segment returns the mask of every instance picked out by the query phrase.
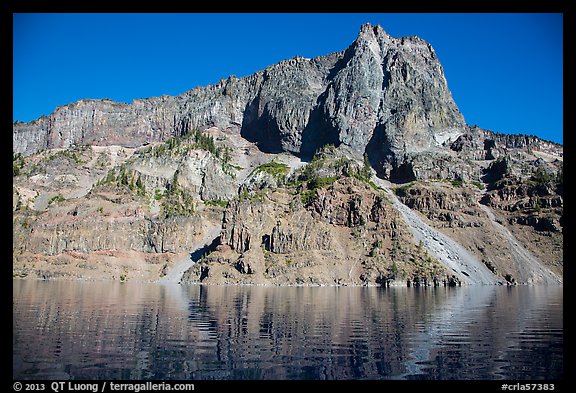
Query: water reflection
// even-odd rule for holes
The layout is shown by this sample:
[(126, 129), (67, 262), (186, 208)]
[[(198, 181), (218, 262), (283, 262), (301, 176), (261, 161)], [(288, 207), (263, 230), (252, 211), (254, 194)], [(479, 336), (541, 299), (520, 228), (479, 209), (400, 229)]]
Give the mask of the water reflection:
[(57, 379), (456, 379), (547, 379), (562, 377), (562, 287), (389, 288), (352, 288), (189, 286), (172, 285), (28, 281), (16, 280), (14, 284), (13, 354), (14, 378)]

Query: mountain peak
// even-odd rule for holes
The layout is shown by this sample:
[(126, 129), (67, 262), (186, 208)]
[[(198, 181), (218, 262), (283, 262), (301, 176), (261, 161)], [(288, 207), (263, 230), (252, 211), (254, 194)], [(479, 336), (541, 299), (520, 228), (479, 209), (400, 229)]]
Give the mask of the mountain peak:
[(95, 102), (89, 106), (72, 104), (62, 107), (46, 118), (27, 124), (16, 124), (13, 131), (14, 153), (31, 154), (40, 150), (82, 144), (135, 146), (215, 126), (222, 130), (239, 134), (248, 141), (255, 142), (261, 150), (272, 153), (288, 152), (305, 157), (310, 156), (326, 144), (341, 146), (360, 159), (366, 153), (379, 176), (388, 178), (404, 164), (408, 154), (433, 148), (464, 133), (465, 122), (450, 94), (438, 59), (418, 42), (408, 39), (397, 39), (388, 35), (381, 26), (367, 23), (361, 26), (357, 39), (346, 51), (317, 57), (312, 61), (297, 58), (286, 60), (247, 77), (225, 79), (215, 85), (196, 89), (177, 97), (166, 97), (135, 101), (131, 104), (115, 105), (110, 102)]
[(387, 37), (391, 38), (379, 24), (373, 25), (369, 23), (364, 23), (366, 24), (361, 25), (360, 29), (359, 36), (363, 36), (370, 35), (377, 38), (378, 37)]
[(371, 25), (370, 23), (366, 23), (361, 26), (360, 30), (356, 39), (353, 45), (366, 45), (370, 46), (374, 49), (378, 47), (380, 52), (386, 44), (391, 44), (394, 42), (394, 38), (387, 34), (383, 28), (379, 25)]

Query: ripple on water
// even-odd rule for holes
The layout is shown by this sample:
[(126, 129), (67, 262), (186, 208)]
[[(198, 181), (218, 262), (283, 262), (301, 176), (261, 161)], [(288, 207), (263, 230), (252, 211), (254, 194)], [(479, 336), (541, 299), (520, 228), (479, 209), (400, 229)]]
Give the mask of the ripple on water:
[(372, 379), (539, 379), (561, 377), (563, 370), (562, 290), (530, 288), (468, 288), (425, 290), (402, 288), (290, 288), (169, 286), (102, 283), (40, 283), (15, 280), (14, 286), (13, 329), (13, 377), (19, 379)]

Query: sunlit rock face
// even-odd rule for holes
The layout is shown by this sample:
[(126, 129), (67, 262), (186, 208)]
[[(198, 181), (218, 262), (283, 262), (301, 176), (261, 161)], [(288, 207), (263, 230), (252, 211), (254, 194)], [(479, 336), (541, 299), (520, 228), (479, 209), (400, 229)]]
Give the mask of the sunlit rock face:
[(417, 37), (392, 38), (381, 27), (365, 24), (350, 47), (341, 52), (309, 59), (298, 57), (281, 62), (245, 78), (229, 77), (212, 86), (197, 88), (177, 97), (166, 96), (135, 101), (129, 104), (103, 100), (84, 100), (57, 108), (52, 114), (27, 124), (15, 124), (13, 132), (14, 153), (30, 154), (46, 148), (67, 147), (78, 144), (137, 146), (146, 143), (165, 140), (171, 136), (184, 134), (195, 128), (215, 127), (239, 133), (265, 151), (274, 152), (284, 151), (310, 156), (320, 147), (327, 144), (342, 145), (361, 158), (365, 152), (379, 173), (387, 177), (405, 162), (407, 153), (422, 151), (456, 139), (464, 130), (465, 122), (451, 96), (439, 61), (431, 45)]
[[(442, 237), (447, 235), (495, 275), (485, 282), (559, 282), (563, 267), (563, 146), (533, 136), (500, 134), (466, 124), (452, 97), (440, 63), (431, 45), (417, 37), (392, 38), (379, 26), (363, 25), (356, 39), (346, 50), (310, 59), (297, 57), (280, 62), (243, 79), (231, 76), (211, 86), (195, 88), (179, 96), (164, 96), (121, 103), (108, 100), (83, 100), (59, 107), (51, 114), (26, 124), (17, 122), (13, 125), (13, 272), (18, 277), (118, 277), (139, 271), (138, 279), (156, 279), (209, 244), (219, 247), (182, 276), (186, 282), (352, 285), (379, 285), (400, 280), (443, 280), (448, 273), (468, 277), (432, 258), (448, 248)], [(413, 237), (420, 215), (427, 217), (424, 234), (436, 233), (434, 247)], [(394, 200), (399, 199), (418, 220), (408, 221)], [(539, 273), (544, 265), (550, 272)]]

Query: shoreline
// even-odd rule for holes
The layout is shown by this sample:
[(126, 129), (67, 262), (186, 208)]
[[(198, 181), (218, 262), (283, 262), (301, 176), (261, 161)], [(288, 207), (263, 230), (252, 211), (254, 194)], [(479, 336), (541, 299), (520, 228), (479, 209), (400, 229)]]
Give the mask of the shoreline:
[(472, 283), (465, 283), (453, 286), (447, 285), (407, 285), (405, 281), (397, 280), (387, 285), (362, 284), (364, 285), (352, 284), (284, 284), (242, 283), (213, 283), (191, 282), (187, 283), (165, 282), (160, 281), (131, 279), (126, 281), (107, 279), (95, 279), (68, 277), (49, 278), (47, 279), (35, 277), (13, 277), (12, 280), (58, 282), (86, 282), (95, 283), (144, 284), (154, 284), (164, 286), (192, 286), (221, 287), (225, 286), (232, 287), (275, 287), (279, 288), (290, 287), (301, 287), (312, 288), (331, 287), (338, 288), (342, 287), (355, 288), (421, 288), (426, 289), (468, 287), (505, 287), (524, 286), (531, 287), (554, 286), (563, 286), (563, 283), (518, 283), (512, 284), (499, 282), (494, 284)]

